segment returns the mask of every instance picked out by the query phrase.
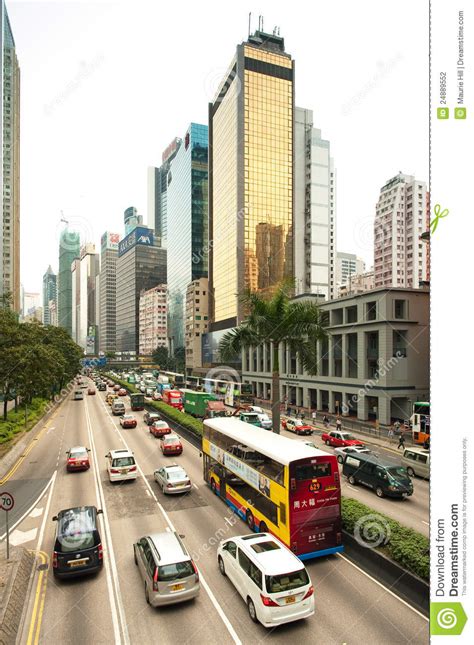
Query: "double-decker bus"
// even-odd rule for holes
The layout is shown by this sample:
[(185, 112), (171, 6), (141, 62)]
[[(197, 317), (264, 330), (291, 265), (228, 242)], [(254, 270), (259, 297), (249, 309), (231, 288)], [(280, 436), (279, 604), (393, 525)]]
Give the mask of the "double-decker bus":
[(130, 393), (131, 410), (134, 411), (139, 411), (144, 410), (145, 401), (145, 397), (144, 394), (140, 393), (132, 393), (131, 395)]
[(410, 419), (413, 441), (416, 444), (429, 445), (430, 441), (430, 402), (414, 402), (412, 408), (412, 415)]
[(202, 443), (204, 480), (209, 484), (213, 492), (232, 508), (247, 524), (250, 529), (257, 532), (271, 532), (303, 560), (342, 551), (341, 496), (339, 471), (336, 456), (308, 446), (301, 442), (275, 434), (270, 439), (267, 431), (231, 417), (205, 420)]
[(185, 387), (186, 379), (184, 374), (161, 370), (159, 374), (168, 377), (169, 381), (173, 384), (175, 388)]

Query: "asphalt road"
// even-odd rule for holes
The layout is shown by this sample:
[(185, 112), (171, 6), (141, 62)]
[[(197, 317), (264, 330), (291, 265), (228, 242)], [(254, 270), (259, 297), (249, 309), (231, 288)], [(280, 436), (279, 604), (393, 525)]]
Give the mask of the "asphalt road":
[[(428, 644), (428, 623), (425, 618), (342, 556), (333, 556), (306, 563), (315, 589), (316, 613), (312, 618), (269, 631), (251, 622), (244, 603), (227, 579), (220, 575), (216, 561), (217, 544), (223, 537), (248, 533), (246, 525), (232, 514), (229, 508), (214, 496), (203, 480), (199, 450), (184, 440), (184, 450), (182, 456), (163, 458), (158, 441), (151, 435), (142, 420), (143, 412), (136, 413), (139, 423), (136, 429), (123, 430), (104, 402), (104, 392), (81, 401), (66, 400), (34, 448), (4, 488), (15, 487), (18, 504), (25, 508), (46, 482), (51, 481), (42, 498), (13, 532), (12, 541), (43, 552), (45, 561), (53, 549), (54, 527), (51, 518), (62, 508), (92, 503), (105, 510), (101, 520), (106, 565), (98, 576), (57, 583), (49, 570), (37, 571), (28, 600), (28, 610), (19, 642), (102, 643), (260, 643), (268, 639), (280, 643), (296, 640), (301, 643), (357, 644), (374, 643)], [(195, 601), (155, 610), (146, 604), (142, 582), (133, 560), (132, 542), (151, 532), (164, 531), (169, 526), (181, 534), (201, 573), (201, 593)], [(105, 455), (109, 450), (127, 446), (133, 450), (140, 469), (138, 480), (124, 484), (109, 484), (105, 466)], [(190, 495), (165, 497), (153, 480), (153, 472), (158, 466), (176, 460), (185, 468), (194, 485)], [(72, 445), (84, 445), (91, 448), (92, 468), (84, 473), (67, 473), (65, 469), (65, 450)]]

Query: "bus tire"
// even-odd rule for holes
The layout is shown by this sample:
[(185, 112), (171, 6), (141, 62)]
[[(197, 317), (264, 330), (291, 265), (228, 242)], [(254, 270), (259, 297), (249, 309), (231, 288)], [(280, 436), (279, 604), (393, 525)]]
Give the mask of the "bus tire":
[(211, 479), (211, 490), (214, 494), (218, 494), (216, 492), (216, 483), (214, 479)]
[(262, 520), (259, 525), (259, 532), (262, 533), (268, 532), (268, 528), (266, 524)]
[(351, 485), (355, 486), (357, 482), (356, 481), (353, 475), (351, 475), (348, 477), (348, 481)]
[(256, 612), (255, 606), (253, 602), (249, 596), (247, 599), (247, 605), (249, 614), (252, 621), (256, 623), (258, 622), (258, 618)]
[(220, 555), (218, 558), (218, 564), (220, 572), (223, 576), (226, 576), (225, 567), (223, 560)]
[(414, 468), (408, 467), (407, 470), (408, 475), (413, 478), (415, 477), (415, 473), (413, 469)]
[(247, 511), (246, 516), (246, 522), (250, 530), (254, 531), (255, 529), (255, 523), (254, 518), (251, 512), (249, 511)]

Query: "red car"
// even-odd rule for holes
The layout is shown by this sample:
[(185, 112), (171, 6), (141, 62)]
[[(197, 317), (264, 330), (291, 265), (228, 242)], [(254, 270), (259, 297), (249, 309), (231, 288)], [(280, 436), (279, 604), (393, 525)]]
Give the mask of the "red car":
[(171, 430), (166, 422), (162, 421), (154, 421), (149, 427), (151, 433), (156, 437), (160, 438), (165, 435), (171, 434)]
[(80, 470), (88, 470), (90, 467), (89, 454), (89, 449), (79, 446), (77, 446), (72, 448), (66, 452), (67, 456), (67, 460), (66, 467), (68, 472)]
[(126, 396), (127, 394), (127, 390), (123, 388), (121, 388), (117, 391), (119, 397), (120, 396)]
[(133, 415), (125, 414), (120, 417), (119, 422), (120, 420), (120, 425), (124, 428), (135, 428), (137, 425), (137, 421)]
[(163, 455), (174, 455), (181, 454), (183, 450), (182, 444), (178, 435), (174, 434), (168, 434), (161, 437), (160, 445)]
[(117, 392), (121, 389), (122, 389), (120, 385), (116, 384), (114, 386), (113, 384), (113, 389), (116, 393)]
[(95, 395), (96, 393), (96, 392), (95, 388), (89, 388), (88, 391), (88, 395)]
[(287, 430), (295, 433), (299, 435), (312, 435), (313, 431), (312, 427), (306, 424), (300, 419), (283, 419), (282, 424), (283, 428)]
[(338, 447), (355, 446), (364, 446), (363, 442), (357, 439), (354, 439), (350, 433), (343, 431), (331, 431), (331, 432), (323, 434), (321, 438), (324, 443), (328, 446)]

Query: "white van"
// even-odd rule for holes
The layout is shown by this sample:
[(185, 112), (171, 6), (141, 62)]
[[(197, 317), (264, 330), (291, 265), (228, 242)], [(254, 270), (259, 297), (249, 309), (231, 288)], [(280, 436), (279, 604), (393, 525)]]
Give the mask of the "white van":
[(125, 414), (125, 405), (122, 401), (118, 399), (114, 399), (111, 406), (112, 414), (115, 415), (120, 415)]
[(404, 466), (411, 477), (417, 476), (429, 479), (430, 477), (430, 454), (429, 450), (416, 447), (405, 449), (402, 458), (402, 466)]
[(268, 628), (309, 617), (314, 614), (314, 589), (306, 569), (300, 560), (284, 545), (268, 533), (262, 533), (234, 537), (221, 541), (218, 550), (218, 563), (221, 574), (229, 578), (246, 603), (251, 619)]

